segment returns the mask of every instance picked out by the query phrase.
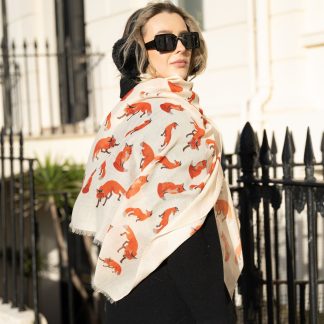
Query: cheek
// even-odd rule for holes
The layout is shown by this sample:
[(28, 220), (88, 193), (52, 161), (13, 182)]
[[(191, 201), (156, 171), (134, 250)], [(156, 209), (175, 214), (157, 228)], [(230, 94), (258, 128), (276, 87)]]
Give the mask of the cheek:
[(166, 67), (168, 63), (168, 55), (162, 55), (158, 52), (156, 51), (152, 51), (152, 52), (148, 54), (149, 60), (149, 61), (153, 67), (157, 70), (161, 70), (160, 69), (164, 70)]

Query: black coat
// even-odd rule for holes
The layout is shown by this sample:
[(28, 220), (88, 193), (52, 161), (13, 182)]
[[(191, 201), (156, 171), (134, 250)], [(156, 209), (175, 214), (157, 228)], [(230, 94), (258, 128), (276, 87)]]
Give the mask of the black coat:
[(197, 323), (202, 324), (224, 324), (236, 322), (235, 310), (224, 283), (223, 278), (223, 267), (221, 249), (213, 210), (211, 210), (206, 218), (205, 222), (200, 229), (180, 246), (152, 273), (146, 278), (125, 297), (116, 303), (110, 304), (107, 300), (106, 307), (106, 324), (174, 324), (178, 323), (185, 324)]

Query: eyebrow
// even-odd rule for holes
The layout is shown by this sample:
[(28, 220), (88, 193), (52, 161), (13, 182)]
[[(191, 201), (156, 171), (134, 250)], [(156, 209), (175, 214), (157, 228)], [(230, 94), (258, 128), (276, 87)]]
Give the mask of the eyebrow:
[[(169, 30), (161, 30), (156, 33), (157, 34), (161, 34), (168, 33), (173, 34), (173, 32)], [(188, 30), (183, 30), (178, 33), (180, 34), (186, 32), (188, 32)]]

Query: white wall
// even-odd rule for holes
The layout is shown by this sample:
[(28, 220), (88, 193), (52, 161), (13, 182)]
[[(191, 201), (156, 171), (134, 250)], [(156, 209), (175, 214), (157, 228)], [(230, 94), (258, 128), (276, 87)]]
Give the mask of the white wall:
[[(266, 61), (264, 70), (268, 75), (268, 81), (257, 80), (263, 77), (262, 71), (256, 71), (256, 66), (262, 66), (253, 50), (253, 31), (251, 27), (251, 10), (254, 0), (204, 0), (204, 36), (207, 42), (209, 53), (209, 58), (206, 72), (194, 80), (196, 90), (200, 96), (202, 107), (215, 121), (223, 135), (226, 152), (232, 152), (238, 132), (247, 120), (251, 120), (256, 128), (267, 127), (269, 137), (275, 129), (280, 153), (282, 148), (284, 134), (286, 125), (292, 130), (297, 144), (297, 158), (302, 159), (305, 140), (306, 127), (310, 126), (316, 156), (319, 160), (319, 146), (322, 132), (321, 117), (324, 107), (324, 92), (321, 85), (324, 84), (324, 47), (322, 46), (324, 37), (324, 6), (322, 0), (257, 0), (256, 4), (269, 12), (269, 26), (261, 25), (266, 33), (262, 35), (264, 44), (269, 45), (269, 57)], [(111, 54), (112, 45), (121, 36), (127, 19), (133, 11), (146, 4), (146, 0), (129, 1), (96, 0), (95, 6), (92, 0), (85, 0), (86, 34), (91, 43), (93, 51), (105, 53), (104, 58), (94, 70), (94, 76), (96, 88), (96, 106), (98, 113), (97, 121), (101, 121), (119, 98), (119, 85), (118, 72), (112, 61)], [(20, 44), (24, 38), (30, 43), (35, 39), (43, 40), (47, 38), (55, 45), (54, 1), (49, 0), (7, 1), (10, 39)], [(248, 102), (262, 86), (269, 90), (269, 99), (263, 107), (254, 107), (253, 113), (249, 112)], [(42, 120), (48, 120), (48, 105), (47, 82), (44, 78), (40, 83), (42, 88), (41, 102), (43, 113)], [(37, 100), (35, 96), (31, 99), (35, 119), (39, 118)], [(53, 86), (54, 106), (58, 112), (57, 87)], [(53, 64), (52, 72), (55, 81), (57, 69)], [(23, 81), (21, 92), (25, 92)], [(58, 124), (58, 115), (54, 118)], [(22, 104), (26, 105), (24, 96)], [(258, 78), (253, 74), (260, 73)], [(264, 31), (256, 30), (257, 34)], [(260, 123), (255, 122), (259, 117)], [(42, 64), (41, 69), (46, 69)]]

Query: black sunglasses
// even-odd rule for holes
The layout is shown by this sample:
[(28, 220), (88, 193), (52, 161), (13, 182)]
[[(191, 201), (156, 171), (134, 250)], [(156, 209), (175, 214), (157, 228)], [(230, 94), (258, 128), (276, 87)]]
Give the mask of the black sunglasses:
[(145, 43), (146, 50), (147, 49), (155, 49), (160, 52), (164, 52), (173, 51), (176, 49), (178, 40), (180, 40), (186, 49), (191, 49), (198, 48), (200, 47), (200, 43), (199, 36), (198, 32), (186, 32), (177, 36), (173, 34), (160, 34), (156, 35), (152, 41)]

